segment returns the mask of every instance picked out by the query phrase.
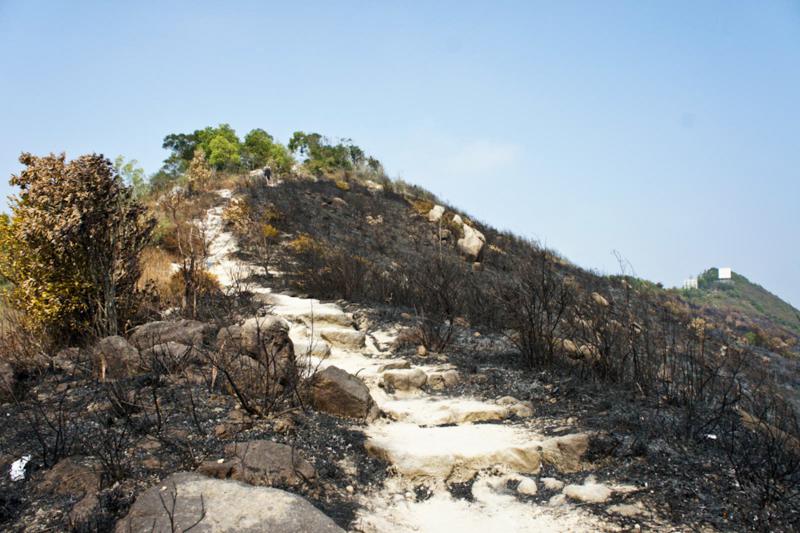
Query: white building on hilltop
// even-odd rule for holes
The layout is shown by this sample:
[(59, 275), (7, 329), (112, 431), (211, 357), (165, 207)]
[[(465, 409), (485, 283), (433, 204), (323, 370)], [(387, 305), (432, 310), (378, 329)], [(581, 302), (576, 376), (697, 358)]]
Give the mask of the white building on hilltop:
[(718, 279), (721, 280), (731, 280), (732, 278), (732, 269), (729, 267), (723, 267), (718, 269)]
[(683, 288), (686, 289), (697, 289), (698, 287), (698, 279), (697, 277), (693, 277), (685, 280), (684, 280), (683, 284)]

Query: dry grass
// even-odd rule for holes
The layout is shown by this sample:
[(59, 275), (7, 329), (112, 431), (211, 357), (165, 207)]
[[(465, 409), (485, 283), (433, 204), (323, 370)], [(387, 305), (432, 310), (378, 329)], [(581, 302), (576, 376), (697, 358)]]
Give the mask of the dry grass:
[(142, 272), (136, 287), (141, 290), (149, 286), (155, 288), (160, 295), (167, 295), (170, 291), (170, 282), (173, 275), (176, 271), (175, 263), (178, 259), (162, 249), (154, 247), (148, 247), (143, 250), (140, 261)]

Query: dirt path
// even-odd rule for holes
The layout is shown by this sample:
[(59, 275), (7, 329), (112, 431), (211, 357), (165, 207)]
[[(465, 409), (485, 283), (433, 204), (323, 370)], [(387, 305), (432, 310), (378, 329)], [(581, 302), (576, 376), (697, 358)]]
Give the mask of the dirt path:
[[(457, 369), (449, 364), (412, 365), (386, 351), (398, 333), (392, 329), (366, 332), (355, 329), (353, 317), (336, 305), (274, 293), (267, 287), (250, 284), (249, 289), (293, 325), (290, 332), (297, 354), (305, 354), (310, 365), (336, 366), (363, 378), (384, 415), (366, 427), (368, 451), (390, 462), (393, 473), (378, 493), (356, 494), (361, 507), (353, 527), (362, 532), (494, 532), (594, 531), (618, 529), (582, 508), (582, 503), (600, 503), (614, 493), (635, 491), (635, 487), (596, 483), (588, 473), (582, 485), (564, 485), (559, 479), (538, 477), (543, 464), (552, 465), (560, 472), (573, 472), (581, 469), (581, 458), (588, 444), (588, 435), (578, 433), (546, 438), (519, 421), (532, 414), (531, 407), (508, 396), (492, 402), (447, 393), (449, 387), (460, 379)], [(222, 206), (209, 210), (204, 224), (211, 240), (208, 267), (226, 287), (254, 272), (261, 268), (238, 260), (232, 254), (237, 251), (235, 236), (223, 230)], [(456, 483), (466, 487), (462, 497), (454, 497), (448, 487)], [(230, 201), (231, 191), (218, 191), (223, 203)], [(548, 498), (533, 498), (537, 493)]]

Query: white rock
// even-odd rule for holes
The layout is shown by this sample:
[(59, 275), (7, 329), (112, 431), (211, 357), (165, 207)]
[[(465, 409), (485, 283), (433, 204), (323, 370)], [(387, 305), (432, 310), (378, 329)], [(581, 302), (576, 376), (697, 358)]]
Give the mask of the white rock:
[(525, 495), (532, 496), (537, 494), (538, 490), (536, 482), (532, 479), (528, 478), (524, 478), (519, 484), (516, 489), (518, 493)]
[(540, 479), (547, 490), (560, 491), (564, 486), (564, 482), (552, 477), (545, 477)]
[(574, 484), (565, 486), (563, 494), (571, 499), (587, 503), (601, 503), (606, 501), (612, 494), (612, 490), (604, 484), (597, 483), (591, 475), (582, 485), (578, 485)]
[(445, 209), (442, 205), (436, 205), (428, 212), (428, 220), (431, 222), (438, 222), (442, 217), (444, 215)]
[(465, 255), (473, 259), (477, 259), (486, 241), (484, 235), (479, 231), (465, 224), (462, 226), (464, 233), (464, 237), (458, 240), (457, 244), (461, 252)]
[(438, 398), (425, 397), (419, 398), (386, 401), (380, 404), (381, 410), (391, 419), (403, 422), (408, 422), (423, 426), (436, 426), (448, 424), (461, 424), (471, 422), (499, 421), (508, 418), (510, 413), (505, 407), (467, 398)]

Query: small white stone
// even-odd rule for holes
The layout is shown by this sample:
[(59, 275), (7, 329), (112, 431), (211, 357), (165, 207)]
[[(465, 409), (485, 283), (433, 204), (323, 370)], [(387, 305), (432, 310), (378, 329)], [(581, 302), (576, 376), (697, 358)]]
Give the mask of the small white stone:
[(532, 479), (528, 478), (524, 478), (519, 484), (516, 489), (518, 493), (525, 495), (532, 496), (537, 494), (538, 490), (536, 482)]

